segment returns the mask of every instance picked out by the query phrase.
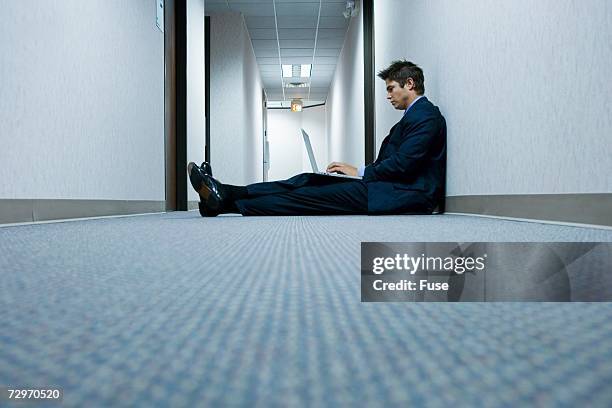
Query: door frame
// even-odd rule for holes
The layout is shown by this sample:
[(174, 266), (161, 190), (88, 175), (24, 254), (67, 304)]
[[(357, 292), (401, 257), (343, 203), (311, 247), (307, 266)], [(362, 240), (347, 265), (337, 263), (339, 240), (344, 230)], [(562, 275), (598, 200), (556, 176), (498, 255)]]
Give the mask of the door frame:
[(374, 0), (362, 0), (363, 24), (364, 56), (364, 108), (365, 164), (368, 165), (374, 162), (376, 141), (375, 134), (375, 95), (374, 72), (375, 63), (374, 42)]
[(164, 64), (165, 68), (164, 85), (164, 145), (165, 179), (165, 191), (166, 211), (187, 211), (187, 179), (186, 175), (187, 155), (187, 84), (186, 80), (187, 58), (187, 30), (186, 21), (187, 15), (186, 0), (165, 0), (164, 7)]
[(205, 28), (205, 38), (204, 42), (205, 46), (205, 114), (205, 161), (211, 164), (210, 149), (210, 126), (211, 122), (210, 113), (210, 33), (211, 27), (210, 16), (205, 16), (204, 20)]

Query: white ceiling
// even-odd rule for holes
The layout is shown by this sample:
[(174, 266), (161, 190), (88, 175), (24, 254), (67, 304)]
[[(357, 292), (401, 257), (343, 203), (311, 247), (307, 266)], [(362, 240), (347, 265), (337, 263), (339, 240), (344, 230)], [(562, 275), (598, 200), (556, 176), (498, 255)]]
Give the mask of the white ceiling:
[[(349, 20), (344, 18), (342, 14), (345, 10), (346, 0), (205, 0), (205, 11), (207, 15), (224, 12), (239, 12), (243, 14), (260, 70), (268, 101), (279, 101), (299, 98), (311, 103), (322, 102), (326, 100), (332, 78), (348, 27)], [(313, 64), (309, 87), (301, 88), (284, 88), (283, 94), (281, 64)], [(285, 82), (308, 82), (308, 78), (285, 78)]]

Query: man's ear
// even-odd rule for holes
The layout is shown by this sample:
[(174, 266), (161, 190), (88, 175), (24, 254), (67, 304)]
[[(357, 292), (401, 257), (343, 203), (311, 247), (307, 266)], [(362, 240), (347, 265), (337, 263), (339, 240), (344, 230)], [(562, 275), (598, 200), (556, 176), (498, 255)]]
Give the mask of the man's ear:
[(415, 83), (413, 79), (413, 78), (408, 77), (403, 88), (410, 91), (411, 90), (413, 90), (415, 86)]

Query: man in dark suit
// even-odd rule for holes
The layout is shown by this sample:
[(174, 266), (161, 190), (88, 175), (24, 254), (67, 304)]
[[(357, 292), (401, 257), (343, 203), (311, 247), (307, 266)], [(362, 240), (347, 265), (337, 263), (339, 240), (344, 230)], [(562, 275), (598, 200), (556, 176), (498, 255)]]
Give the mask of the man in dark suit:
[(392, 127), (389, 134), (383, 141), (376, 162), (358, 169), (350, 164), (333, 162), (327, 168), (327, 172), (363, 177), (359, 179), (342, 178), (310, 173), (304, 173), (282, 181), (257, 183), (246, 186), (234, 186), (221, 183), (212, 177), (212, 170), (206, 162), (200, 168), (194, 163), (189, 163), (188, 172), (192, 185), (199, 194), (201, 200), (199, 205), (201, 216), (215, 216), (221, 213), (239, 212), (243, 215), (314, 215), (337, 214), (430, 214), (435, 211), (443, 211), (445, 191), (446, 161), (446, 123), (438, 108), (428, 101), (424, 94), (424, 78), (422, 70), (413, 63), (406, 61), (396, 61), (377, 75), (386, 82), (387, 98), (396, 110), (405, 110), (402, 119)]

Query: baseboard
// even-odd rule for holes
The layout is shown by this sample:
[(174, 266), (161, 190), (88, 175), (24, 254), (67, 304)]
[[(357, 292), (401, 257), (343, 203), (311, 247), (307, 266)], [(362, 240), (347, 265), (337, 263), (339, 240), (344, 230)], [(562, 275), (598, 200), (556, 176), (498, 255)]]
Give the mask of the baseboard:
[[(599, 194), (554, 194), (532, 195), (492, 195), (450, 196), (446, 198), (446, 212), (473, 214), (584, 224), (607, 226), (612, 226), (612, 194), (603, 193)], [(165, 212), (165, 201), (126, 200), (80, 200), (58, 199), (0, 199), (0, 224), (76, 218), (161, 212)], [(198, 201), (189, 201), (188, 208), (193, 210), (198, 208)]]
[(165, 212), (165, 201), (129, 200), (82, 200), (60, 199), (0, 199), (0, 224), (11, 223), (45, 221), (50, 220), (106, 216), (161, 212)]
[(592, 194), (538, 194), (516, 195), (486, 195), (450, 196), (446, 198), (446, 212), (485, 215), (571, 223), (607, 226), (612, 226), (612, 193), (594, 193)]

